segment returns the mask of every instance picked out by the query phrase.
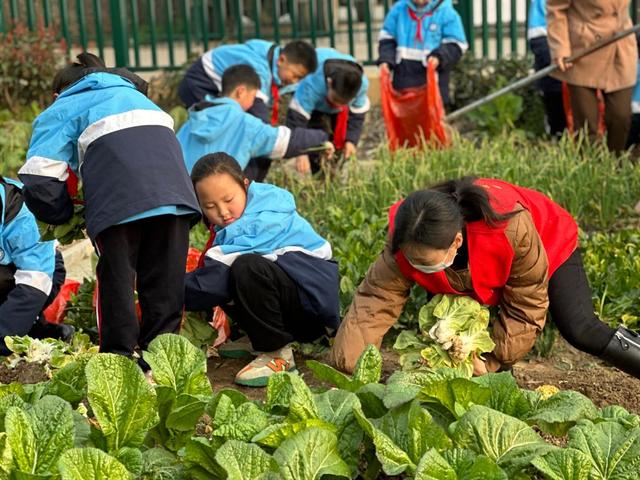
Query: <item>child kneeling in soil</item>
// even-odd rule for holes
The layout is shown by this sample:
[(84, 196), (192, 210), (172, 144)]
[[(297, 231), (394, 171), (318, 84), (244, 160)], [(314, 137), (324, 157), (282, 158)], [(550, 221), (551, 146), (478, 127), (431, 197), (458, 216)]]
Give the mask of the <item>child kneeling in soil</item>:
[(205, 101), (197, 103), (189, 109), (189, 118), (176, 135), (182, 148), (188, 170), (191, 171), (197, 160), (208, 153), (223, 152), (233, 157), (239, 164), (245, 170), (251, 158), (266, 157), (271, 159), (290, 158), (300, 155), (304, 150), (321, 145), (328, 140), (328, 135), (323, 131), (319, 130), (268, 125), (247, 112), (253, 103), (260, 88), (260, 79), (253, 67), (246, 65), (237, 65), (227, 69), (222, 76), (222, 97), (218, 98), (207, 96)]
[[(316, 233), (308, 222), (297, 213), (293, 196), (287, 191), (272, 185), (247, 181), (235, 159), (224, 153), (214, 153), (201, 158), (195, 165), (191, 175), (204, 216), (213, 227), (211, 246), (206, 252), (204, 266), (186, 275), (185, 284), (185, 306), (187, 311), (204, 311), (219, 306), (246, 332), (250, 341), (237, 341), (238, 345), (246, 345), (244, 353), (262, 352), (236, 375), (236, 383), (248, 386), (265, 386), (273, 373), (296, 369), (290, 343), (294, 341), (311, 342), (326, 333), (325, 327), (335, 328), (339, 325), (338, 265), (332, 258), (331, 245)], [(220, 353), (237, 356), (239, 352), (227, 346)]]
[[(35, 121), (26, 163), (19, 172), (27, 205), (38, 219), (51, 224), (63, 224), (72, 218), (74, 208), (66, 184), (71, 172), (81, 178), (84, 195), (86, 230), (99, 255), (97, 270), (99, 294), (97, 305), (100, 351), (132, 356), (136, 345), (143, 349), (159, 334), (178, 331), (182, 315), (183, 301), (182, 277), (186, 264), (190, 223), (199, 216), (199, 208), (173, 128), (173, 119), (146, 97), (146, 82), (126, 70), (106, 68), (102, 60), (88, 53), (78, 55), (78, 61), (60, 70), (53, 80), (54, 101)], [(140, 324), (136, 314), (134, 298), (135, 289), (138, 294), (142, 315)], [(148, 369), (148, 365), (141, 361), (141, 368)]]
[(16, 181), (0, 176), (0, 355), (10, 355), (4, 341), (5, 336), (20, 335), (28, 335), (35, 338), (53, 337), (67, 340), (71, 338), (74, 330), (71, 326), (50, 324), (45, 321), (42, 311), (53, 301), (65, 279), (66, 272), (61, 254), (56, 251), (55, 241), (40, 241), (40, 234), (35, 218), (25, 205), (21, 189), (22, 185)]

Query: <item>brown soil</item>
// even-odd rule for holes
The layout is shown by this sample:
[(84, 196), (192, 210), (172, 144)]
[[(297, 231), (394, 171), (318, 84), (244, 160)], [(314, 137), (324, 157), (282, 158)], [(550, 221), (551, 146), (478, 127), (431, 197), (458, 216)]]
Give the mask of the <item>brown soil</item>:
[[(514, 375), (521, 388), (534, 389), (542, 385), (553, 385), (564, 390), (575, 390), (587, 396), (598, 406), (619, 405), (634, 413), (640, 413), (640, 381), (613, 368), (606, 366), (596, 358), (578, 351), (559, 339), (552, 357), (545, 359), (532, 359), (520, 362), (514, 366)], [(250, 359), (231, 359), (211, 358), (209, 362), (209, 377), (215, 390), (223, 388), (236, 388), (253, 400), (264, 400), (265, 389), (241, 387), (233, 383), (235, 375)], [(383, 351), (383, 380), (399, 368), (396, 353), (385, 347)], [(296, 353), (296, 365), (312, 389), (323, 385), (315, 379), (304, 363), (306, 359)]]
[(33, 384), (45, 381), (49, 379), (45, 368), (42, 364), (21, 362), (13, 369), (8, 368), (8, 366), (4, 364), (0, 364), (0, 384), (9, 384), (13, 382), (18, 382), (22, 384)]

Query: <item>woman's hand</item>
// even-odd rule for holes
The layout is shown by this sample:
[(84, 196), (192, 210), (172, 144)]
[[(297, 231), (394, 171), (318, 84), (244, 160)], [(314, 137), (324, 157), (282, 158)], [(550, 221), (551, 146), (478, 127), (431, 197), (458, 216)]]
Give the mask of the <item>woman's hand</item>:
[(556, 65), (557, 64), (560, 71), (563, 72), (567, 71), (569, 69), (573, 66), (573, 63), (568, 62), (566, 58), (559, 58), (555, 59), (555, 61)]
[(433, 65), (436, 70), (440, 64), (440, 62), (438, 58), (434, 56), (430, 56), (429, 58), (428, 56), (428, 63)]
[(347, 141), (345, 144), (343, 154), (344, 152), (344, 157), (347, 159), (351, 157), (356, 155), (357, 151), (357, 149), (356, 145), (351, 142)]
[(472, 353), (473, 371), (473, 375), (476, 376), (480, 376), (488, 373), (488, 370), (485, 362), (481, 359), (474, 353), (473, 355)]

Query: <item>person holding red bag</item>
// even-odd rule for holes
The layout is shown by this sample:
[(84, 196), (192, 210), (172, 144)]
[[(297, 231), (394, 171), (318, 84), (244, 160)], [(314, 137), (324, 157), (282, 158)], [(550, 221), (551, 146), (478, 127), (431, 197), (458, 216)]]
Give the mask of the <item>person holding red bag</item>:
[(381, 66), (386, 65), (393, 73), (393, 88), (400, 91), (408, 88), (419, 87), (426, 83), (426, 71), (427, 63), (432, 62), (437, 69), (439, 75), (438, 82), (442, 98), (445, 105), (449, 103), (449, 80), (450, 72), (468, 48), (468, 46), (461, 19), (450, 0), (400, 0), (394, 4), (385, 18), (379, 37), (379, 56), (377, 64)]
[(430, 294), (453, 294), (470, 296), (482, 304), (499, 307), (499, 317), (493, 322), (491, 334), (496, 348), (483, 359), (474, 359), (475, 375), (508, 369), (529, 352), (543, 328), (548, 312), (564, 338), (576, 348), (603, 359), (624, 371), (640, 379), (640, 336), (622, 326), (615, 329), (600, 321), (594, 312), (591, 294), (578, 245), (578, 226), (569, 213), (541, 193), (496, 179), (466, 177), (445, 182), (413, 193), (390, 207), (388, 243), (358, 288), (352, 303), (338, 331), (331, 354), (331, 361), (341, 370), (352, 371), (359, 356), (368, 343), (379, 347), (385, 333), (397, 320), (414, 284), (418, 284)]

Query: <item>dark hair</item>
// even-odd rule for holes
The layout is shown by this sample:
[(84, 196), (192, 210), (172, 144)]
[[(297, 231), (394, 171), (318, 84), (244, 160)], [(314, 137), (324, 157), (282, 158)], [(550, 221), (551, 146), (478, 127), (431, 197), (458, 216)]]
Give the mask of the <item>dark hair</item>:
[(240, 185), (245, 189), (245, 178), (242, 169), (236, 160), (231, 156), (223, 152), (216, 152), (201, 157), (195, 164), (190, 175), (194, 186), (199, 182), (212, 175), (224, 173), (228, 174)]
[(492, 207), (489, 200), (489, 196), (485, 188), (475, 184), (476, 177), (464, 177), (457, 180), (450, 180), (410, 194), (402, 203), (396, 213), (391, 248), (394, 253), (398, 251), (403, 244), (412, 243), (424, 245), (438, 249), (446, 249), (452, 244), (457, 233), (463, 229), (465, 223), (479, 220), (483, 220), (492, 227), (511, 218), (516, 213), (499, 214)]
[(64, 67), (56, 73), (52, 83), (52, 89), (54, 93), (61, 93), (64, 89), (73, 84), (91, 72), (89, 69), (93, 68), (102, 69), (107, 68), (102, 59), (93, 54), (87, 52), (83, 52), (76, 56), (76, 61)]
[(243, 64), (241, 64), (232, 66), (225, 70), (222, 76), (222, 96), (229, 96), (237, 87), (242, 86), (252, 89), (260, 89), (261, 85), (260, 78), (252, 66)]
[(289, 63), (301, 65), (310, 73), (314, 72), (318, 66), (316, 50), (312, 45), (307, 42), (300, 40), (296, 40), (290, 42), (284, 46), (281, 52)]
[(340, 99), (347, 103), (356, 97), (362, 85), (362, 80), (363, 70), (361, 66), (351, 61), (336, 60), (327, 62), (327, 70), (325, 75), (327, 79), (331, 79), (331, 88)]

